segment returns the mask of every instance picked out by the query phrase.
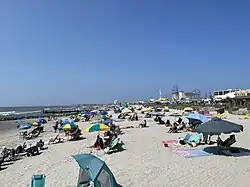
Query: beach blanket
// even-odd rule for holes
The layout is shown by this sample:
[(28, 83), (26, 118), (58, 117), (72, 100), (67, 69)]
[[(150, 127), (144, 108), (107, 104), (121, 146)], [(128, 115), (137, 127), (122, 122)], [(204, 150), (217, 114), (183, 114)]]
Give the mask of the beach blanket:
[(214, 154), (210, 153), (209, 153), (205, 151), (202, 149), (196, 149), (188, 147), (184, 148), (183, 149), (183, 145), (177, 144), (179, 143), (175, 140), (168, 140), (166, 141), (162, 141), (162, 142), (164, 146), (165, 147), (170, 149), (172, 153), (176, 154), (176, 155), (185, 157), (186, 158), (191, 158), (205, 156), (210, 156)]
[(171, 149), (172, 153), (176, 154), (176, 155), (185, 157), (186, 158), (192, 158), (206, 156), (210, 156), (214, 154), (212, 154), (207, 152), (202, 149)]

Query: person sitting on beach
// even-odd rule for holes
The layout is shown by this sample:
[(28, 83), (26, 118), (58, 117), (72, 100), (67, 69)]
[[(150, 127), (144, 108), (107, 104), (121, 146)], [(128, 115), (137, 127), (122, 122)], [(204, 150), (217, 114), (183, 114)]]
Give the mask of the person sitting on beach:
[(93, 147), (98, 148), (104, 149), (102, 148), (104, 148), (104, 144), (102, 138), (98, 135), (97, 134), (97, 138), (95, 142)]
[(143, 128), (146, 127), (147, 123), (145, 119), (138, 125), (139, 128)]
[(177, 121), (178, 124), (181, 124), (182, 122), (182, 118), (179, 118)]
[(171, 126), (170, 120), (168, 119), (165, 124), (167, 126), (165, 127)]
[(109, 131), (108, 130), (106, 134), (105, 135), (107, 136), (107, 140), (106, 138), (104, 145), (105, 143), (105, 147), (109, 147), (112, 142), (112, 140), (115, 135), (116, 134), (113, 134)]
[(162, 118), (158, 116), (158, 120), (159, 124), (165, 124), (165, 123), (162, 119)]

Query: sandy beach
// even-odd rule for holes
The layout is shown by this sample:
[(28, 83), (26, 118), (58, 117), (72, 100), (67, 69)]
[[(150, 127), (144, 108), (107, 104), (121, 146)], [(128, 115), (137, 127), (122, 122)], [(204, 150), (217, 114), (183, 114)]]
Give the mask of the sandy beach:
[[(84, 133), (85, 140), (67, 142), (49, 146), (48, 150), (44, 150), (40, 155), (32, 157), (26, 157), (11, 164), (6, 166), (7, 168), (0, 172), (0, 187), (7, 187), (15, 186), (22, 187), (30, 186), (32, 175), (42, 171), (46, 176), (46, 186), (49, 187), (59, 186), (63, 187), (76, 186), (78, 175), (78, 165), (72, 157), (75, 154), (92, 152), (102, 157), (110, 168), (119, 184), (125, 187), (141, 187), (145, 186), (150, 187), (161, 187), (166, 186), (177, 187), (182, 186), (187, 187), (214, 186), (221, 187), (230, 186), (245, 187), (249, 186), (250, 180), (248, 174), (250, 167), (247, 163), (250, 162), (250, 156), (233, 157), (214, 155), (195, 158), (186, 158), (173, 154), (169, 148), (163, 146), (162, 141), (173, 140), (186, 134), (182, 133), (171, 134), (167, 133), (168, 129), (163, 125), (159, 125), (151, 119), (148, 119), (148, 128), (139, 128), (123, 129), (124, 134), (120, 136), (121, 140), (126, 144), (123, 146), (126, 150), (108, 155), (101, 151), (97, 151), (91, 148), (86, 147), (94, 143), (97, 133)], [(246, 149), (250, 149), (249, 139), (250, 133), (249, 120), (240, 120), (238, 115), (229, 115), (230, 120), (243, 125), (245, 132), (236, 134), (237, 141), (235, 145)], [(5, 130), (1, 129), (0, 146), (14, 146), (23, 142), (18, 135), (18, 131), (12, 128)], [(55, 136), (52, 127), (52, 121), (44, 125), (46, 132), (42, 134), (41, 139), (46, 140)], [(116, 122), (116, 125), (124, 126), (127, 125), (138, 125), (139, 122), (122, 121), (124, 122)], [(78, 124), (82, 129), (88, 127), (90, 123), (80, 122)], [(177, 118), (166, 116), (165, 119), (170, 119), (173, 123)], [(225, 139), (229, 135), (221, 135)]]

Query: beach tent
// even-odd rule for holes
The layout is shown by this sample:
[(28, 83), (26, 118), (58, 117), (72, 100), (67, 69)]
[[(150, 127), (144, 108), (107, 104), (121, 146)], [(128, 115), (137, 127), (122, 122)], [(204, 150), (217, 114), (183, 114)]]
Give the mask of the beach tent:
[(94, 183), (94, 187), (117, 187), (117, 183), (115, 179), (115, 178), (110, 170), (103, 160), (93, 155), (89, 154), (77, 154), (79, 155), (74, 155), (73, 157), (76, 161), (78, 164), (80, 168), (78, 180), (77, 187), (84, 186), (84, 184), (89, 184), (90, 182)]

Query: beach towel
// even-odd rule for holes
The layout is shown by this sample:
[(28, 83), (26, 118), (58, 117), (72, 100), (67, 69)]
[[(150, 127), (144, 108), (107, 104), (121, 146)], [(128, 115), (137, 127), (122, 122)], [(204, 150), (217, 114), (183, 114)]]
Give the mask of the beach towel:
[(214, 154), (212, 154), (207, 152), (202, 149), (172, 149), (172, 151), (171, 149), (172, 153), (176, 154), (176, 155), (185, 157), (186, 158), (192, 158), (206, 156), (210, 156)]

